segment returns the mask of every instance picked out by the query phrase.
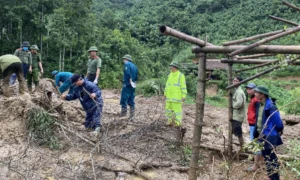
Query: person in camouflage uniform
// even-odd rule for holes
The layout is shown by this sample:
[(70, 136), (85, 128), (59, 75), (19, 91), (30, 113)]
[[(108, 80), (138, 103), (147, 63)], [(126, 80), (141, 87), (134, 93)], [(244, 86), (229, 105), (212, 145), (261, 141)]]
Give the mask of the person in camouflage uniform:
[(2, 87), (3, 95), (7, 97), (11, 96), (10, 95), (9, 83), (10, 77), (13, 73), (15, 73), (18, 79), (19, 83), (19, 92), (20, 94), (24, 94), (26, 89), (25, 84), (25, 80), (23, 76), (22, 62), (21, 61), (18, 57), (10, 54), (6, 55), (0, 56), (0, 69), (2, 70), (3, 82)]
[(88, 67), (86, 77), (88, 80), (89, 81), (93, 82), (94, 84), (98, 84), (98, 80), (99, 78), (101, 65), (102, 61), (97, 55), (98, 50), (97, 47), (93, 46), (92, 45), (88, 51), (90, 55), (89, 58), (87, 65)]
[(23, 72), (23, 73), (25, 80), (28, 72), (29, 71), (31, 71), (31, 69), (29, 69), (29, 62), (33, 61), (32, 60), (32, 56), (31, 53), (29, 49), (30, 45), (29, 42), (25, 41), (22, 44), (21, 48), (17, 49), (14, 54), (15, 56), (19, 57), (22, 62)]
[(32, 92), (32, 79), (35, 85), (35, 91), (36, 93), (39, 89), (39, 67), (42, 75), (43, 74), (43, 70), (41, 57), (39, 53), (37, 52), (39, 49), (37, 45), (32, 45), (30, 48), (32, 56), (32, 61), (29, 62), (29, 67), (30, 71), (27, 75), (27, 83), (29, 91), (30, 92)]

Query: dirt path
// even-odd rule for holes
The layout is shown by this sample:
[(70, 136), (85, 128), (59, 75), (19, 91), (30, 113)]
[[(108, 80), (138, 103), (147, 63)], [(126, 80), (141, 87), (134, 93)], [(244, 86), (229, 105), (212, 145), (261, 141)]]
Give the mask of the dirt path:
[[(95, 148), (75, 135), (60, 128), (56, 127), (56, 134), (61, 145), (60, 150), (51, 150), (46, 147), (37, 145), (34, 141), (29, 140), (29, 132), (25, 129), (24, 112), (28, 107), (35, 106), (31, 97), (14, 97), (9, 100), (5, 99), (0, 95), (0, 121), (2, 125), (0, 132), (0, 179), (66, 179), (100, 179), (109, 180), (123, 177), (127, 180), (135, 180), (142, 179), (138, 174), (149, 178), (165, 180), (174, 179), (187, 179), (187, 171), (190, 155), (189, 145), (191, 144), (193, 131), (193, 124), (195, 116), (195, 105), (184, 105), (183, 126), (188, 129), (182, 144), (178, 142), (178, 133), (177, 129), (165, 126), (166, 122), (164, 114), (164, 103), (161, 97), (146, 98), (141, 96), (136, 96), (136, 116), (133, 121), (118, 118), (118, 114), (120, 110), (118, 90), (103, 90), (104, 103), (101, 138), (95, 141), (100, 143), (100, 148)], [(227, 109), (213, 107), (206, 104), (204, 121), (207, 126), (203, 126), (202, 144), (212, 146), (224, 147), (224, 136), (227, 140)], [(200, 163), (201, 172), (198, 179), (226, 179), (226, 163), (223, 156), (219, 153), (202, 149)], [(64, 102), (62, 111), (66, 115), (59, 122), (83, 137), (90, 138), (89, 133), (83, 127), (84, 113), (78, 101)], [(253, 174), (242, 171), (252, 163), (248, 161), (234, 162), (233, 167), (229, 174), (230, 179), (252, 179)], [(296, 126), (285, 128), (284, 140), (300, 136)], [(256, 174), (254, 179), (261, 179), (265, 177), (265, 172), (261, 171)], [(243, 127), (246, 141), (248, 141), (248, 127), (245, 123)], [(52, 100), (55, 105), (63, 102), (54, 95)], [(234, 149), (238, 148), (234, 144)]]

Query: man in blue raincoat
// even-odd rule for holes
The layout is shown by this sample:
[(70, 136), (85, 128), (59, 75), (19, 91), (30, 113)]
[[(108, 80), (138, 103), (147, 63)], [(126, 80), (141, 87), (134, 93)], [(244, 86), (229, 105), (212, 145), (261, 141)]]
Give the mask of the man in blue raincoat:
[(86, 113), (86, 119), (84, 124), (87, 129), (91, 129), (94, 130), (93, 133), (98, 134), (100, 133), (101, 121), (100, 123), (102, 113), (103, 105), (103, 100), (101, 95), (101, 91), (97, 85), (92, 82), (86, 80), (78, 74), (74, 74), (71, 78), (71, 82), (76, 84), (75, 85), (74, 92), (71, 94), (66, 95), (62, 95), (61, 98), (68, 101), (79, 99), (82, 106)]
[[(58, 89), (61, 94), (65, 92), (68, 88), (69, 90), (68, 94), (72, 94), (74, 89), (74, 86), (72, 82), (71, 83), (71, 78), (73, 75), (73, 73), (69, 72), (58, 72), (57, 70), (53, 70), (51, 74), (52, 76), (55, 80), (55, 86), (59, 88)], [(62, 83), (61, 85), (59, 84)]]

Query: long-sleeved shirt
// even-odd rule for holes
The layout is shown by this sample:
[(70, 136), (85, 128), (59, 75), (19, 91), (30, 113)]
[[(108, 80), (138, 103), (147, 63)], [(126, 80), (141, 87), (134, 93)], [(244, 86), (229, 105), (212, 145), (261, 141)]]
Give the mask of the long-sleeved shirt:
[(60, 82), (62, 82), (62, 83), (66, 81), (68, 79), (72, 77), (74, 75), (70, 72), (60, 72), (56, 74), (55, 79), (55, 84), (56, 86), (60, 86)]
[(15, 56), (19, 57), (22, 62), (23, 63), (27, 64), (31, 64), (32, 62), (32, 56), (30, 51), (24, 51), (20, 48), (21, 49), (17, 49), (14, 54)]
[(186, 82), (184, 74), (179, 71), (175, 71), (177, 72), (172, 72), (169, 74), (165, 89), (164, 94), (166, 97), (166, 101), (173, 102), (177, 102), (181, 103), (182, 102), (182, 98), (186, 98), (187, 93)]
[(130, 85), (130, 80), (131, 78), (133, 82), (136, 82), (138, 79), (138, 68), (130, 61), (129, 61), (125, 63), (124, 66), (123, 84), (126, 85)]
[(246, 97), (244, 92), (241, 87), (240, 85), (235, 91), (233, 95), (233, 103), (232, 101), (233, 109), (233, 120), (240, 121), (238, 122), (243, 122), (245, 119), (246, 113), (245, 109), (246, 103)]
[[(66, 100), (69, 101), (77, 99), (79, 99), (82, 106), (85, 111), (88, 111), (98, 106), (97, 105), (95, 102), (95, 100), (98, 104), (99, 105), (103, 105), (103, 101), (101, 93), (101, 91), (98, 86), (93, 83), (86, 80), (84, 80), (83, 84), (80, 86), (75, 87), (74, 91), (72, 94), (68, 94), (66, 97)], [(88, 95), (93, 93), (97, 94), (96, 95), (96, 98), (95, 96), (94, 101), (91, 97), (90, 99), (90, 95)]]

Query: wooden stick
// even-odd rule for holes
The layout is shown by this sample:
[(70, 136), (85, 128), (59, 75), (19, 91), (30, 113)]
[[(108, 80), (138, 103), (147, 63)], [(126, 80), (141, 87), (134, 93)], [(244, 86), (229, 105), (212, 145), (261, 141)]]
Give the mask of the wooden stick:
[(227, 46), (232, 45), (239, 44), (251, 41), (253, 40), (262, 38), (278, 34), (283, 32), (286, 30), (280, 30), (272, 32), (271, 32), (257, 35), (241, 39), (228, 42), (223, 43), (223, 46)]
[(298, 27), (293, 28), (281, 33), (271, 36), (256, 42), (250, 45), (240, 49), (233, 51), (235, 52), (230, 53), (229, 57), (230, 56), (234, 56), (247, 51), (254, 48), (258, 46), (279, 38), (283, 37), (287, 35), (292, 34), (296, 32), (300, 31), (300, 26), (296, 26)]
[(276, 59), (268, 59), (264, 60), (256, 59), (246, 59), (241, 61), (239, 60), (235, 60), (221, 59), (221, 63), (239, 64), (263, 64), (271, 62), (272, 63), (276, 61)]
[(287, 2), (288, 1), (283, 1), (282, 3), (293, 9), (298, 10), (296, 11), (300, 11), (300, 8), (299, 8), (292, 4)]
[(277, 66), (270, 68), (266, 70), (255, 75), (243, 80), (236, 84), (230, 85), (227, 87), (225, 88), (228, 90), (238, 86), (249, 81), (261, 76), (270, 72), (281, 67), (282, 66), (278, 65)]
[(280, 21), (294, 26), (299, 26), (299, 24), (291, 21), (280, 18), (275, 16), (269, 15), (269, 19), (270, 18), (274, 20)]
[(234, 71), (236, 72), (234, 73), (238, 73), (250, 70), (262, 67), (267, 66), (273, 64), (275, 64), (279, 62), (279, 60), (272, 62), (268, 62), (258, 65), (247, 68), (242, 69)]
[(238, 56), (237, 58), (238, 60), (245, 59), (260, 58), (258, 57), (272, 56), (277, 55), (275, 54), (253, 54), (255, 55), (242, 56)]
[(206, 76), (206, 54), (204, 53), (201, 53), (197, 54), (199, 60), (198, 69), (198, 84), (196, 102), (196, 117), (194, 123), (194, 128), (192, 144), (192, 157), (190, 161), (190, 169), (188, 175), (188, 179), (191, 180), (197, 180), (197, 173), (199, 165), (199, 157), (200, 149), (199, 147), (201, 139), (203, 122), (204, 114), (205, 100), (205, 96)]
[[(272, 45), (261, 45), (252, 49), (247, 50), (247, 53), (265, 53), (284, 54), (300, 54), (300, 46), (290, 46)], [(192, 50), (193, 53), (197, 53), (201, 52), (208, 53), (223, 53), (225, 54), (230, 53), (234, 51), (249, 46), (240, 45), (236, 45), (238, 46), (215, 46), (197, 47), (193, 47)]]
[(206, 46), (214, 46), (213, 44), (209, 43), (206, 42), (200, 39), (193, 37), (181, 32), (171, 28), (167, 26), (161, 26), (159, 29), (162, 34), (169, 35), (177, 38), (187, 42), (201, 46), (201, 47)]
[[(229, 157), (233, 156), (232, 155), (232, 127), (233, 111), (233, 107), (232, 103), (233, 95), (231, 90), (228, 90), (228, 152), (227, 152)], [(228, 66), (228, 85), (231, 85), (232, 83), (233, 77), (233, 73), (232, 75), (233, 68), (231, 63), (229, 63)]]

